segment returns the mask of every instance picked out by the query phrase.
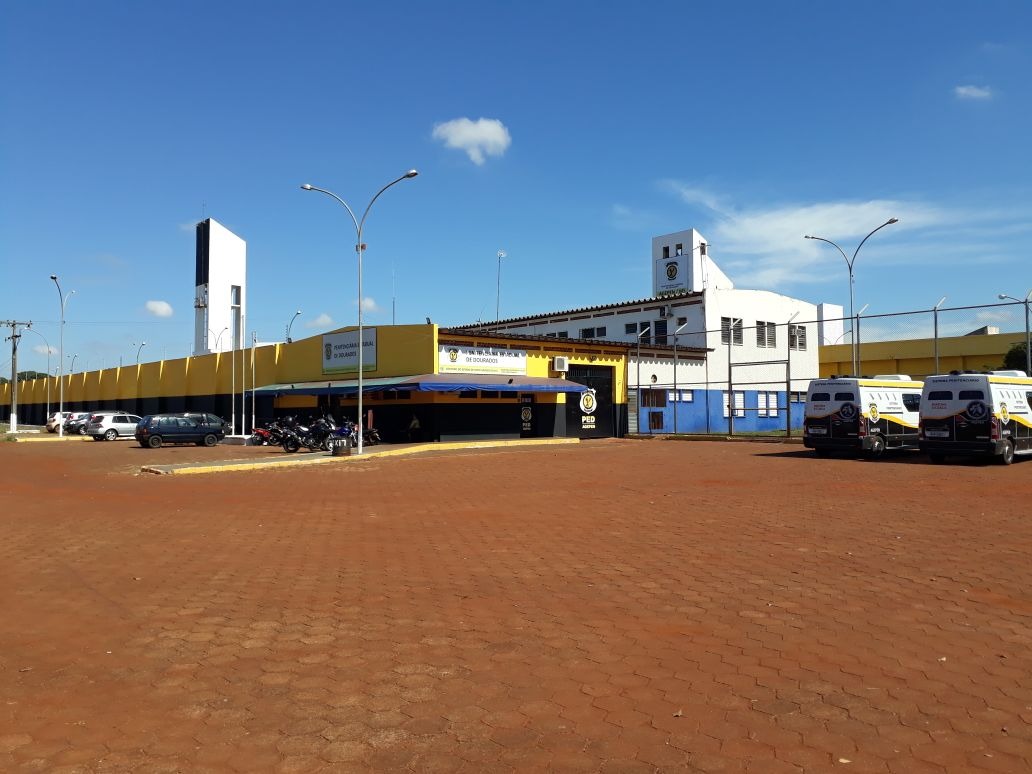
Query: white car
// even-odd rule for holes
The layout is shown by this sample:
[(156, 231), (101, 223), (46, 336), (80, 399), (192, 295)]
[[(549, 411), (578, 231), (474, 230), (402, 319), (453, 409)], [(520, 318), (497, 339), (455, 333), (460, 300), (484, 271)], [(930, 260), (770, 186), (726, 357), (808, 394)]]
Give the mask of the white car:
[(46, 430), (51, 433), (56, 433), (61, 425), (75, 414), (73, 412), (53, 412), (47, 420), (46, 425)]
[(96, 441), (105, 440), (128, 439), (134, 437), (136, 426), (141, 417), (120, 411), (102, 411), (92, 413), (85, 433)]

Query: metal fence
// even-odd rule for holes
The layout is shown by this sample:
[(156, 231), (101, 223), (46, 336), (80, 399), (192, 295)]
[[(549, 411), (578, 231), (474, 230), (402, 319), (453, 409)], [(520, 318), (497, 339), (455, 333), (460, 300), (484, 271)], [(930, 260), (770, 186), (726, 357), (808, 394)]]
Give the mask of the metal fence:
[[(703, 362), (687, 360), (682, 352), (675, 355), (673, 368), (662, 372), (663, 378), (641, 379), (638, 394), (633, 396), (630, 428), (632, 432), (661, 434), (792, 435), (801, 432), (806, 391), (812, 377), (835, 375), (907, 374), (917, 379), (952, 370), (992, 370), (1002, 368), (1008, 351), (1016, 345), (1024, 350), (1028, 341), (1028, 300), (986, 305), (958, 307), (937, 306), (929, 309), (816, 320), (749, 324), (739, 319), (719, 330), (682, 332), (658, 342), (684, 347), (720, 340)], [(1019, 358), (1029, 358), (1023, 350)]]

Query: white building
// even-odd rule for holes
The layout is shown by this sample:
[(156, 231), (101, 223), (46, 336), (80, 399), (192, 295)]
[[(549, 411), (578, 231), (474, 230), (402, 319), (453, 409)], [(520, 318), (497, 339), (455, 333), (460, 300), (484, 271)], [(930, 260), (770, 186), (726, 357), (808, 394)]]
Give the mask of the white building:
[(251, 344), (243, 340), (246, 315), (246, 242), (210, 217), (196, 225), (195, 331), (194, 356), (220, 351), (236, 350)]
[(739, 289), (711, 258), (706, 240), (694, 229), (656, 237), (652, 241), (653, 296), (648, 298), (497, 321), (460, 328), (556, 337), (637, 343), (627, 373), (630, 432), (717, 432), (733, 423), (737, 430), (773, 430), (802, 425), (802, 401), (808, 381), (819, 376), (817, 344), (834, 331), (841, 337), (841, 306), (816, 304), (768, 291)]

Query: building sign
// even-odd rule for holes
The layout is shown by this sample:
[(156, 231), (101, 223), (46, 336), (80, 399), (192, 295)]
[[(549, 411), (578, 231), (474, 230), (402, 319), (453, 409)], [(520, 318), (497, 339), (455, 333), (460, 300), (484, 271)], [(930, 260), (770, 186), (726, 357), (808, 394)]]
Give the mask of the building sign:
[[(346, 332), (326, 334), (322, 337), (322, 373), (358, 373), (358, 331), (356, 329)], [(375, 327), (363, 328), (362, 365), (363, 372), (376, 371), (377, 339)]]
[(689, 284), (691, 269), (688, 255), (679, 255), (666, 258), (654, 259), (654, 295), (660, 295), (690, 290)]
[(596, 418), (594, 415), (597, 405), (596, 394), (594, 388), (580, 394), (579, 406), (581, 413), (581, 419), (582, 429), (589, 429), (594, 430), (596, 426)]
[(439, 345), (439, 373), (464, 373), (514, 375), (527, 375), (527, 356), (525, 351), (512, 349), (463, 347), (450, 345)]

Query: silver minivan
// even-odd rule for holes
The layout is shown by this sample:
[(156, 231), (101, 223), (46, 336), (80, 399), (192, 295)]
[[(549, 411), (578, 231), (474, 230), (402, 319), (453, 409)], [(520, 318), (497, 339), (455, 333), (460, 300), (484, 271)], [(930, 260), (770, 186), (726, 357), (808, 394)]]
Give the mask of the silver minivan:
[(134, 438), (136, 424), (140, 421), (141, 417), (121, 411), (99, 411), (92, 414), (87, 427), (86, 433), (96, 441)]

